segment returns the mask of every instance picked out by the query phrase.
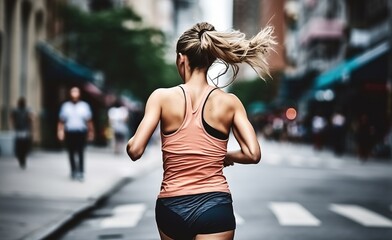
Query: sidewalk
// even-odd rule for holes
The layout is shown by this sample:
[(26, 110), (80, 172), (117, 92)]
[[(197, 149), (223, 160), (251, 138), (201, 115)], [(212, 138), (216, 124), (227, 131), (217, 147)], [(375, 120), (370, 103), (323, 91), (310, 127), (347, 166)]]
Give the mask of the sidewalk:
[(93, 207), (100, 200), (104, 198), (117, 188), (129, 180), (135, 178), (149, 170), (160, 166), (160, 156), (154, 156), (160, 151), (158, 145), (150, 145), (140, 161), (132, 162), (125, 153), (116, 156), (110, 148), (102, 148), (88, 147), (85, 154), (85, 182), (72, 181), (70, 177), (68, 157), (66, 151), (51, 152), (36, 150), (31, 153), (27, 161), (27, 170), (20, 169), (16, 159), (9, 157), (0, 157), (0, 238), (6, 240), (28, 240), (43, 239), (65, 224), (73, 219), (86, 210)]

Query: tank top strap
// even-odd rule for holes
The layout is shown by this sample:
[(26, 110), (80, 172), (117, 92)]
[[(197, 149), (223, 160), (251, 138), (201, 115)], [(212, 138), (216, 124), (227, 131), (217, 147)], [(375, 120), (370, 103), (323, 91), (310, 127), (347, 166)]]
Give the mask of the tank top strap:
[(179, 86), (183, 92), (185, 100), (185, 119), (192, 114), (192, 103), (189, 95), (186, 90), (186, 86), (185, 88), (184, 84), (183, 84), (179, 85)]
[(200, 112), (202, 108), (201, 106), (203, 106), (210, 93), (216, 87), (210, 86), (206, 87), (206, 88), (201, 95), (202, 95), (201, 98), (196, 104), (195, 108), (194, 109), (192, 105), (192, 101), (191, 97), (187, 91), (187, 90), (186, 86), (182, 84), (182, 85), (179, 86), (183, 89), (185, 95), (186, 105), (186, 113), (191, 112), (189, 113), (195, 114)]
[(208, 98), (211, 93), (216, 87), (210, 86), (208, 86), (204, 91), (202, 94), (202, 98), (201, 98), (199, 103), (198, 103), (197, 107), (194, 111), (193, 113), (199, 113), (199, 114), (201, 113), (206, 101), (207, 101)]
[(218, 87), (212, 86), (210, 86), (209, 89), (203, 98), (202, 105), (202, 111), (203, 111), (207, 101), (209, 97), (214, 90), (218, 89)]

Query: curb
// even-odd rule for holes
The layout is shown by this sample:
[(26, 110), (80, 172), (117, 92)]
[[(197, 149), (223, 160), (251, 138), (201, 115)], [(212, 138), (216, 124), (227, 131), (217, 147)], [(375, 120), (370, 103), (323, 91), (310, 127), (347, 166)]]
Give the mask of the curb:
[(56, 239), (62, 235), (68, 229), (72, 226), (79, 221), (80, 217), (87, 214), (101, 203), (105, 201), (109, 197), (123, 186), (133, 179), (130, 177), (122, 177), (107, 190), (101, 193), (97, 198), (93, 198), (89, 199), (85, 205), (74, 211), (68, 215), (48, 226), (42, 227), (44, 229), (39, 229), (34, 233), (28, 236), (21, 239), (22, 240), (45, 240)]

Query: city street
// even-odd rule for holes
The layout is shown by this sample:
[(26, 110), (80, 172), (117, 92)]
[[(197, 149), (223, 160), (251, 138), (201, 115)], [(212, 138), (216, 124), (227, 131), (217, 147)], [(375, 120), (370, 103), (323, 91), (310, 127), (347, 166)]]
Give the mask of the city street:
[[(392, 163), (387, 160), (371, 160), (363, 165), (354, 156), (335, 157), (329, 150), (315, 151), (309, 146), (272, 142), (261, 139), (263, 152), (262, 161), (257, 165), (237, 165), (224, 169), (232, 191), (237, 224), (236, 239), (245, 240), (274, 239), (279, 240), (330, 239), (383, 240), (392, 239)], [(126, 185), (75, 225), (72, 229), (62, 235), (61, 240), (88, 239), (132, 239), (136, 240), (159, 239), (154, 220), (154, 209), (155, 199), (160, 186), (162, 171), (159, 165), (149, 172)], [(235, 144), (230, 140), (229, 147), (236, 148)], [(157, 162), (161, 153), (156, 149)]]
[[(77, 0), (0, 0), (0, 240), (160, 240), (155, 220), (155, 206), (163, 176), (162, 157), (167, 160), (163, 196), (182, 195), (196, 190), (228, 189), (219, 172), (221, 166), (207, 161), (226, 154), (224, 139), (231, 130), (227, 151), (240, 150), (232, 131), (244, 140), (243, 152), (228, 153), (225, 163), (258, 161), (259, 153), (248, 119), (258, 136), (262, 151), (260, 164), (227, 166), (223, 171), (231, 191), (236, 222), (235, 240), (392, 240), (392, 0), (331, 0), (327, 1), (305, 0), (250, 1), (236, 0)], [(126, 152), (127, 141), (130, 157), (139, 158), (143, 145), (149, 145), (137, 162), (132, 161)]]

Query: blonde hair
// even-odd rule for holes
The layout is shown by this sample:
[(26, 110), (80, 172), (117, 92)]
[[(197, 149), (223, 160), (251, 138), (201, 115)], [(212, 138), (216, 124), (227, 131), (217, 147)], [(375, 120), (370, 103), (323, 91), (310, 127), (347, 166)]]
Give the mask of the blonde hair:
[(233, 71), (232, 83), (235, 79), (239, 70), (238, 63), (246, 63), (254, 69), (260, 78), (264, 80), (266, 74), (270, 76), (269, 68), (267, 60), (267, 55), (277, 43), (273, 34), (274, 29), (270, 26), (265, 27), (256, 35), (250, 39), (246, 39), (245, 34), (239, 31), (234, 30), (229, 32), (224, 32), (216, 31), (213, 25), (205, 22), (195, 24), (191, 29), (184, 32), (180, 37), (177, 43), (176, 51), (187, 56), (189, 60), (191, 69), (200, 68), (208, 68), (217, 60), (221, 61), (226, 66), (226, 70), (218, 75), (215, 79), (226, 73), (230, 67)]

